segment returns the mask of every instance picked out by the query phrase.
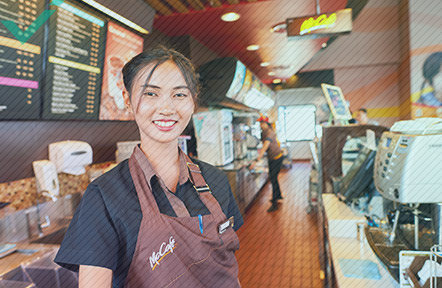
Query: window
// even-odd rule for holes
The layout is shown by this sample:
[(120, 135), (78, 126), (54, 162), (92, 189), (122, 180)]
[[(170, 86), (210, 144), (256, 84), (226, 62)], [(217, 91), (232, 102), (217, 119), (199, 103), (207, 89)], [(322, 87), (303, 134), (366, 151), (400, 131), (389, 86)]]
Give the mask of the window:
[(296, 105), (294, 106), (280, 106), (278, 109), (278, 119), (279, 123), (278, 132), (278, 136), (281, 142), (308, 141), (313, 140), (316, 134), (316, 105)]

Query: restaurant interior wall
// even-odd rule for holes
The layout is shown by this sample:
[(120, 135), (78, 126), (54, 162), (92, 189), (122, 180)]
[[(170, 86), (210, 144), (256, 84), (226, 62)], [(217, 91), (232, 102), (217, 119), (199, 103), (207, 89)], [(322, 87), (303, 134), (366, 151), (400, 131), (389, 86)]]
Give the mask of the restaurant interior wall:
[(327, 47), (320, 52), (300, 71), (303, 72), (328, 69), (334, 69), (335, 85), (340, 86), (346, 99), (350, 101), (350, 107), (353, 112), (360, 108), (367, 108), (369, 116), (384, 126), (390, 126), (400, 118), (401, 95), (400, 91), (401, 85), (399, 78), (401, 58), (401, 42), (399, 8), (401, 0), (369, 0), (367, 4), (354, 22), (352, 32), (348, 35), (340, 36)]
[[(323, 121), (327, 121), (329, 116), (328, 112), (323, 110), (323, 105), (327, 106), (327, 103), (321, 88), (298, 88), (296, 89), (290, 89), (280, 90), (276, 92), (276, 101), (275, 106), (282, 106), (301, 105), (312, 104), (316, 106), (316, 118), (317, 124)], [(300, 142), (290, 142), (289, 154), (292, 159), (296, 160), (311, 159), (312, 156), (310, 151), (309, 142), (305, 141)]]

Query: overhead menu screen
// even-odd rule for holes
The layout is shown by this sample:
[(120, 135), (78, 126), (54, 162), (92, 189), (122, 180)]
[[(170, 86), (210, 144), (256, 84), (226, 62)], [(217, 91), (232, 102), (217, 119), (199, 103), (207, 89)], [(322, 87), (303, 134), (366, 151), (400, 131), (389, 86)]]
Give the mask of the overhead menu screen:
[(74, 119), (97, 120), (99, 104), (105, 41), (105, 21), (97, 15), (90, 9), (64, 1), (56, 6), (56, 11), (49, 21), (48, 57), (42, 118), (49, 119)]
[(41, 106), (39, 81), (41, 74), (41, 55), (43, 39), (43, 29), (39, 29), (39, 25), (31, 25), (44, 10), (44, 1), (34, 0), (0, 0), (0, 112), (0, 119), (36, 119), (40, 117), (40, 108)]

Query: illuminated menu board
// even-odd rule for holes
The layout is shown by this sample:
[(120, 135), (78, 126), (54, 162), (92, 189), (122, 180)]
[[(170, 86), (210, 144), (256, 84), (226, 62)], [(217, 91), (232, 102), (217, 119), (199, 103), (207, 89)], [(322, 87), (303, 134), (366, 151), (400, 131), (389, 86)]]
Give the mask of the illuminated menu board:
[(104, 52), (105, 30), (105, 21), (94, 13), (91, 9), (65, 1), (56, 7), (56, 11), (49, 21), (48, 59), (43, 102), (43, 119), (76, 119), (97, 120), (99, 104)]
[(22, 43), (16, 38), (4, 24), (0, 24), (0, 119), (39, 119), (41, 106), (39, 81), (41, 74), (41, 58), (43, 38), (43, 30), (30, 25), (34, 22), (44, 9), (44, 1), (36, 0), (24, 0), (8, 1), (0, 0), (0, 21), (9, 21), (16, 27), (21, 30), (18, 35), (31, 37)]
[(124, 86), (122, 73), (122, 69), (125, 63), (143, 51), (143, 47), (144, 41), (142, 37), (116, 24), (109, 22), (107, 33), (105, 59), (103, 73), (103, 78), (99, 119), (102, 120), (134, 120), (134, 116), (129, 110), (125, 108), (124, 100), (122, 94)]

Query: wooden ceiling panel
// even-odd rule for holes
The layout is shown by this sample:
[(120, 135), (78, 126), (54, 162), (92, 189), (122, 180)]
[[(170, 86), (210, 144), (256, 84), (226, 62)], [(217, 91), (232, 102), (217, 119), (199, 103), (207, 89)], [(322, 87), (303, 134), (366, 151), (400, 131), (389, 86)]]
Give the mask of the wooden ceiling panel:
[(172, 14), (174, 12), (171, 10), (159, 0), (144, 0), (145, 2), (155, 10), (161, 14), (165, 16), (168, 16)]
[(222, 6), (222, 4), (220, 0), (208, 0), (209, 4), (213, 7), (218, 7)]
[(187, 1), (191, 7), (195, 10), (201, 10), (205, 9), (205, 7), (203, 3), (199, 0), (187, 0)]
[(166, 2), (171, 6), (179, 13), (188, 13), (189, 11), (186, 5), (182, 2), (179, 0), (163, 0)]

